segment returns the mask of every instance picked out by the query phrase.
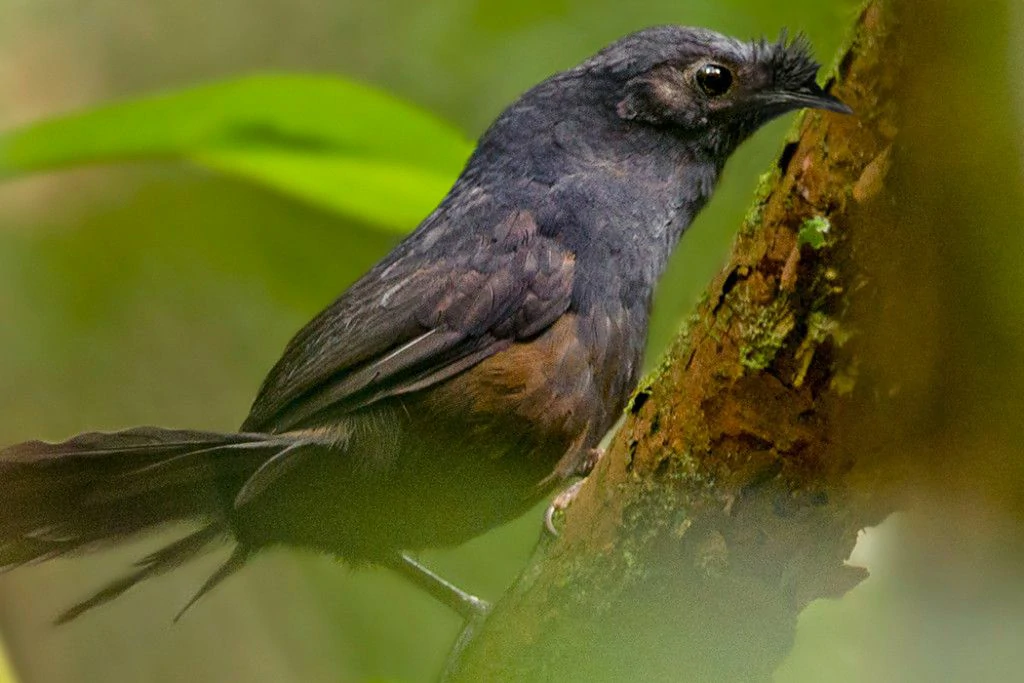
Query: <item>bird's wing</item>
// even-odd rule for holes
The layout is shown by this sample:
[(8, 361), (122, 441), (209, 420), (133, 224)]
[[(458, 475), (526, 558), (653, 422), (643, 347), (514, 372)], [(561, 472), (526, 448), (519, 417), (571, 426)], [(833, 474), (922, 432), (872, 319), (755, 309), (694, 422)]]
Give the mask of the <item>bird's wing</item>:
[[(354, 411), (387, 397), (420, 390), (447, 379), (520, 340), (532, 338), (552, 324), (568, 309), (572, 292), (574, 257), (567, 249), (539, 233), (532, 214), (514, 210), (490, 230), (424, 245), (415, 245), (380, 264), (297, 334), (265, 381), (242, 429), (246, 431), (281, 431), (317, 425), (331, 416)], [(423, 250), (440, 255), (424, 259)]]

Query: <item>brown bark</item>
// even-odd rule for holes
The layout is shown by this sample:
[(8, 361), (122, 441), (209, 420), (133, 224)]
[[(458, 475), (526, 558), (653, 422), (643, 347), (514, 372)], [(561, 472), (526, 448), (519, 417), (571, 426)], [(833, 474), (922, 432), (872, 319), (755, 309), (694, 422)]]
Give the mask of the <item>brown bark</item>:
[[(566, 515), (559, 539), (543, 541), (528, 569), (454, 661), (447, 678), (458, 681), (506, 680), (767, 680), (791, 647), (797, 614), (813, 598), (839, 595), (859, 581), (864, 571), (844, 566), (859, 529), (880, 519), (893, 506), (878, 481), (891, 479), (876, 467), (859, 467), (871, 450), (851, 446), (850, 434), (878, 410), (877, 384), (856, 315), (884, 305), (867, 263), (878, 262), (873, 233), (886, 223), (877, 219), (898, 127), (893, 92), (899, 71), (892, 10), (881, 0), (865, 6), (853, 39), (838, 65), (833, 91), (859, 113), (854, 117), (809, 112), (785, 150), (739, 234), (730, 259), (660, 369), (635, 396), (623, 427)], [(926, 353), (915, 365), (930, 368)]]

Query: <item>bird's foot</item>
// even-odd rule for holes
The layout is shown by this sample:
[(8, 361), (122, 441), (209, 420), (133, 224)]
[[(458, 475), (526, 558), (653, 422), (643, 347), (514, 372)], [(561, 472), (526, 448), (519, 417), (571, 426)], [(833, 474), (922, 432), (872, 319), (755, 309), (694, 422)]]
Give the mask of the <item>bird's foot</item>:
[(554, 517), (556, 513), (565, 511), (577, 496), (587, 476), (591, 473), (603, 455), (603, 449), (594, 448), (589, 450), (586, 456), (579, 464), (574, 474), (584, 478), (575, 482), (555, 496), (545, 513), (544, 526), (551, 535), (556, 537), (560, 534), (554, 524)]
[(546, 510), (544, 518), (544, 525), (547, 531), (553, 536), (557, 537), (560, 534), (554, 524), (554, 517), (556, 513), (561, 512), (567, 509), (578, 494), (586, 479), (580, 479), (556, 495)]
[(464, 622), (463, 627), (450, 649), (441, 675), (439, 679), (442, 683), (459, 678), (459, 668), (462, 663), (464, 653), (483, 628), (489, 611), (489, 606), (486, 610), (468, 618)]
[(461, 589), (423, 565), (407, 553), (399, 553), (389, 565), (394, 570), (460, 615), (468, 623), (482, 622), (490, 610), (490, 603)]
[(594, 469), (604, 454), (604, 449), (595, 447), (589, 450), (585, 458), (581, 461), (577, 467), (575, 474), (581, 477), (587, 477)]

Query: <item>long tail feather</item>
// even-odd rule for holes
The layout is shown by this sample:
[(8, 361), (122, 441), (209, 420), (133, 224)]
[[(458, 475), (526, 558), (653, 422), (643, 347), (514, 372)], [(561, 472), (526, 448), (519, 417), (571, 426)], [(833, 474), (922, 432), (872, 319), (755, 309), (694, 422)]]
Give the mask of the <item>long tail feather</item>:
[(301, 441), (297, 441), (284, 448), (268, 459), (248, 478), (236, 495), (232, 505), (237, 509), (245, 506), (261, 495), (274, 482), (293, 469), (304, 460), (298, 452), (307, 444)]
[(176, 622), (202, 598), (223, 581), (244, 566), (251, 552), (247, 546), (239, 544), (235, 548), (228, 560), (211, 575), (175, 616), (173, 620)]
[(93, 608), (115, 599), (140, 582), (174, 569), (193, 559), (203, 552), (216, 540), (223, 537), (225, 533), (223, 527), (211, 524), (155, 552), (136, 563), (137, 570), (114, 580), (87, 599), (80, 602), (63, 612), (56, 620), (57, 624), (67, 623)]
[[(144, 427), (113, 433), (87, 433), (61, 443), (25, 442), (0, 451), (0, 571), (72, 553), (96, 549), (173, 522), (190, 521), (204, 524), (203, 528), (138, 561), (136, 570), (111, 582), (91, 597), (64, 612), (57, 621), (63, 623), (119, 596), (139, 582), (175, 568), (206, 550), (216, 539), (231, 535), (227, 521), (239, 495), (246, 503), (261, 495), (269, 483), (291, 468), (288, 462), (307, 443), (285, 435), (225, 434)], [(186, 608), (242, 565), (253, 549), (238, 548), (228, 562), (206, 582)]]

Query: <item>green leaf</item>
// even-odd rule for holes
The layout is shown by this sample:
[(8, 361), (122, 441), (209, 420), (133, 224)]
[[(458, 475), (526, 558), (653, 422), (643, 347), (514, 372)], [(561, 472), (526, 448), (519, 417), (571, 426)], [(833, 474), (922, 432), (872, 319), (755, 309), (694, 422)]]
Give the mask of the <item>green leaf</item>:
[(215, 152), (194, 157), (195, 162), (217, 171), (261, 184), (325, 209), (346, 214), (403, 233), (420, 222), (446, 193), (454, 178), (449, 174), (386, 161), (330, 155), (306, 154), (277, 150)]
[(209, 84), (107, 105), (37, 123), (0, 135), (0, 178), (84, 164), (153, 159), (188, 160), (234, 175), (334, 211), (348, 214), (393, 228), (410, 229), (430, 211), (456, 176), (472, 148), (457, 130), (418, 108), (369, 87), (338, 78), (310, 75), (260, 75)]

